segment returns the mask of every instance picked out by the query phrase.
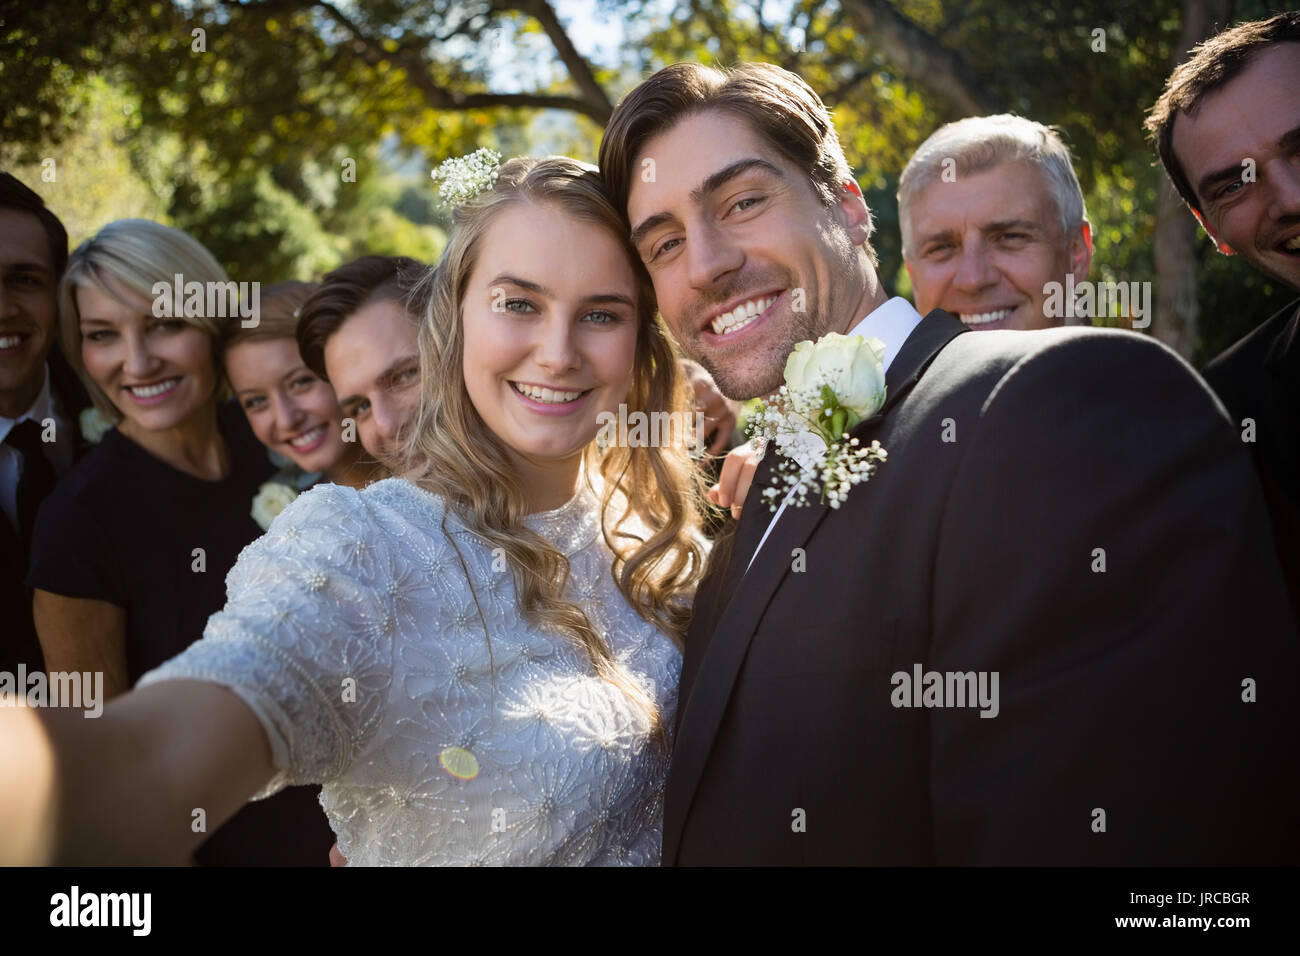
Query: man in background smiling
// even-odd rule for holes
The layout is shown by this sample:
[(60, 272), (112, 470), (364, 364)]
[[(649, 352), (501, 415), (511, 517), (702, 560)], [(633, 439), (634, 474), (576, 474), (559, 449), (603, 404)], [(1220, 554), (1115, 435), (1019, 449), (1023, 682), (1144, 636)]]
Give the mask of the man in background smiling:
[[(1300, 291), (1300, 97), (1300, 13), (1292, 12), (1237, 26), (1206, 41), (1172, 74), (1146, 122), (1171, 181), (1221, 253), (1240, 256), (1254, 268)], [(1293, 606), (1300, 616), (1300, 307), (1294, 301), (1215, 359), (1204, 370), (1205, 378), (1224, 403), (1253, 456), (1269, 505), (1279, 557), (1286, 574)]]
[(1045, 308), (1051, 282), (1065, 288), (1069, 275), (1076, 284), (1086, 280), (1092, 257), (1092, 237), (1081, 189), (1066, 146), (1051, 128), (1015, 115), (971, 117), (941, 127), (921, 145), (906, 166), (900, 179), (899, 210), (905, 260), (918, 310), (923, 315), (940, 307), (974, 330), (1050, 328), (1067, 322)]
[(84, 390), (55, 344), (56, 288), (68, 258), (67, 235), (63, 225), (37, 194), (10, 174), (0, 172), (0, 621), (0, 671), (14, 672), (20, 663), (35, 671), (45, 663), (32, 621), (32, 592), (24, 585), (36, 508), (85, 447), (78, 428), (78, 413), (90, 404)]

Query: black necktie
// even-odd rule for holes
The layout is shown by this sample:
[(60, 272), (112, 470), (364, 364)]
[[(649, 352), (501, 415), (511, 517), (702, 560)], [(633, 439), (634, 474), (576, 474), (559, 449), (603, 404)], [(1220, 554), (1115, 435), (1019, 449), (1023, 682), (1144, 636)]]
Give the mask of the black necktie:
[(21, 469), (17, 489), (17, 511), (20, 539), (25, 545), (30, 543), (38, 506), (53, 489), (56, 482), (54, 469), (44, 453), (41, 438), (42, 427), (38, 422), (28, 419), (11, 429), (5, 439), (5, 444), (17, 451), (21, 458)]

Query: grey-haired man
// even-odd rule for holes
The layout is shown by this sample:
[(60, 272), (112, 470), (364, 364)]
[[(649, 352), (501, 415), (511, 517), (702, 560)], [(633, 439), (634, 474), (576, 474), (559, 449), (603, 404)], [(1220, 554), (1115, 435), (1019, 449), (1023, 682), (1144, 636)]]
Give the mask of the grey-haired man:
[(905, 264), (912, 281), (917, 309), (924, 315), (937, 308), (956, 316), (972, 330), (1034, 329), (1087, 323), (1088, 316), (1077, 316), (1064, 300), (1068, 290), (1071, 307), (1075, 285), (1087, 279), (1093, 246), (1083, 195), (1066, 146), (1054, 129), (1022, 117), (1004, 114), (967, 118), (941, 127), (917, 149), (900, 178), (899, 209)]

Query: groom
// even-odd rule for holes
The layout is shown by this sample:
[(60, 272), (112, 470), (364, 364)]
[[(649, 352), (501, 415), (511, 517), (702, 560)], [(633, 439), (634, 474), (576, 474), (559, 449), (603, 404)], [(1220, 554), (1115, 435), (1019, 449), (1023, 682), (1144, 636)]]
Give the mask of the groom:
[(701, 361), (730, 399), (746, 399), (775, 391), (794, 343), (838, 331), (883, 341), (887, 403), (852, 434), (884, 445), (889, 459), (838, 508), (786, 506), (774, 517), (759, 493), (772, 482), (772, 450), (753, 481), (728, 561), (720, 552), (699, 592), (685, 653), (675, 749), (667, 787), (663, 860), (668, 864), (1187, 864), (1295, 862), (1300, 646), (1271, 543), (1264, 504), (1241, 440), (1202, 381), (1160, 343), (1132, 333), (1076, 328), (972, 335), (947, 312), (919, 316), (904, 299), (887, 299), (875, 274), (871, 219), (822, 102), (799, 77), (773, 66), (749, 63), (727, 72), (680, 63), (651, 76), (618, 105), (602, 143), (599, 162), (652, 278), (662, 314), (686, 352)]

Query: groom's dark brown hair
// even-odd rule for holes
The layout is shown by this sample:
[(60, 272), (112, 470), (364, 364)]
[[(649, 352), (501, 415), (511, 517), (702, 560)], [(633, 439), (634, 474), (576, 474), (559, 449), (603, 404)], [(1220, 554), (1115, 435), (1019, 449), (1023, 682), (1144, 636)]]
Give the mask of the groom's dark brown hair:
[[(644, 143), (689, 116), (708, 110), (722, 111), (746, 120), (760, 137), (788, 162), (807, 173), (812, 188), (827, 207), (841, 200), (844, 182), (855, 181), (829, 114), (819, 96), (798, 75), (769, 63), (751, 62), (723, 70), (692, 63), (678, 63), (662, 69), (633, 89), (617, 106), (602, 138), (599, 154), (600, 173), (618, 209), (625, 217), (634, 171), (632, 167)], [(869, 241), (863, 244), (873, 265), (878, 261)]]

